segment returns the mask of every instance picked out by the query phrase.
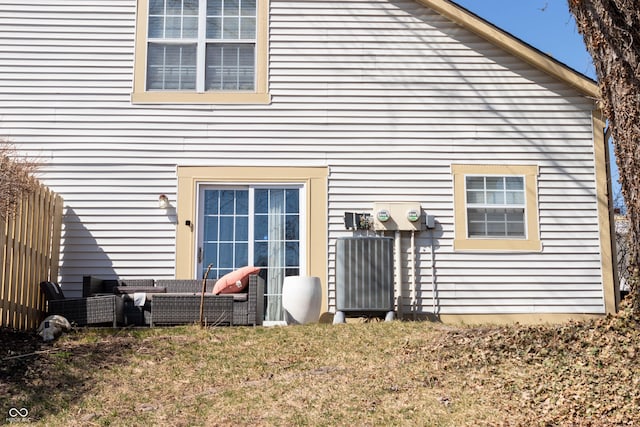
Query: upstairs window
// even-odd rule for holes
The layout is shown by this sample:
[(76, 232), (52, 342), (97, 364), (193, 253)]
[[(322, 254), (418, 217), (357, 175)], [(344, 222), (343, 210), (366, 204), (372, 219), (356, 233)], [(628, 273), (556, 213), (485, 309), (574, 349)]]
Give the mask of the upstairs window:
[(269, 102), (266, 90), (267, 2), (258, 0), (139, 0), (138, 21), (133, 102)]
[(197, 77), (197, 54), (199, 39), (199, 2), (192, 0), (150, 0), (149, 5), (147, 57), (147, 71), (146, 86), (147, 90), (195, 90)]

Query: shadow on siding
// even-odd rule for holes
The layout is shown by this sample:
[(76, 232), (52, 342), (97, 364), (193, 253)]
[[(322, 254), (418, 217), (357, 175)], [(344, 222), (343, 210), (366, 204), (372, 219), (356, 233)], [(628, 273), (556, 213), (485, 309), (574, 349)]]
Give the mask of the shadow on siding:
[(64, 248), (60, 269), (61, 284), (66, 293), (73, 297), (80, 297), (82, 293), (82, 276), (87, 275), (93, 275), (105, 278), (116, 278), (116, 273), (113, 268), (113, 263), (107, 254), (100, 246), (93, 234), (85, 225), (72, 208), (67, 208), (63, 221), (62, 244)]

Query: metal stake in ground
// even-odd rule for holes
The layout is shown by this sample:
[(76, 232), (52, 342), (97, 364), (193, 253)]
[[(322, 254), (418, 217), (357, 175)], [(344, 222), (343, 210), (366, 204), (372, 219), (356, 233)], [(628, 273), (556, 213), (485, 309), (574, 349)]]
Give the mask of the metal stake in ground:
[(208, 276), (213, 264), (209, 264), (203, 278), (202, 284), (202, 288), (200, 304), (199, 320), (201, 328), (202, 327), (204, 327), (204, 297), (206, 290), (206, 284)]

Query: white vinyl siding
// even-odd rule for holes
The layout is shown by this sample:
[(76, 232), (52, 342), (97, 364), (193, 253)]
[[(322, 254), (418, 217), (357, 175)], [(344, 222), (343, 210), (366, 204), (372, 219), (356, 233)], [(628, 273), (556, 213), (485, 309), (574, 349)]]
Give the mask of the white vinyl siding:
[[(0, 0), (0, 132), (28, 153), (42, 160), (40, 178), (63, 196), (66, 204), (61, 277), (65, 290), (79, 293), (82, 274), (164, 278), (174, 276), (175, 229), (186, 225), (175, 213), (177, 166), (329, 166), (328, 220), (329, 238), (327, 243), (329, 307), (334, 306), (335, 238), (349, 235), (343, 224), (344, 211), (368, 212), (374, 202), (416, 201), (436, 220), (436, 230), (416, 234), (417, 305), (422, 312), (431, 311), (433, 294), (431, 250), (435, 250), (437, 308), (441, 314), (496, 313), (603, 313), (604, 306), (591, 118), (593, 100), (415, 2), (404, 0), (290, 1), (270, 0), (269, 105), (131, 105), (136, 0), (56, 0), (32, 3)], [(538, 211), (542, 251), (532, 253), (468, 253), (455, 251), (451, 163), (538, 165)], [(410, 237), (402, 235), (403, 308), (410, 305)], [(158, 194), (166, 194), (174, 206), (165, 211), (157, 208)]]

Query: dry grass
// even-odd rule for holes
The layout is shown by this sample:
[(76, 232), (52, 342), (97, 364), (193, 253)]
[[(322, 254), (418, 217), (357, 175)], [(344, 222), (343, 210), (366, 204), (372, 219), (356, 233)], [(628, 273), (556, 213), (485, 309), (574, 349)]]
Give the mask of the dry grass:
[(341, 325), (312, 325), (277, 328), (210, 328), (186, 327), (128, 330), (83, 330), (65, 336), (34, 357), (23, 374), (0, 386), (0, 409), (28, 407), (30, 422), (42, 425), (174, 425), (252, 425), (375, 426), (400, 425), (449, 426), (482, 425), (637, 425), (640, 421), (640, 371), (636, 356), (640, 351), (638, 321), (625, 313), (618, 317), (559, 326), (452, 327), (428, 322), (356, 323)]

